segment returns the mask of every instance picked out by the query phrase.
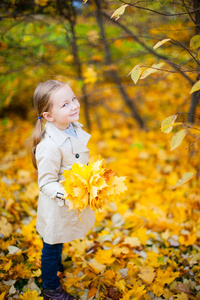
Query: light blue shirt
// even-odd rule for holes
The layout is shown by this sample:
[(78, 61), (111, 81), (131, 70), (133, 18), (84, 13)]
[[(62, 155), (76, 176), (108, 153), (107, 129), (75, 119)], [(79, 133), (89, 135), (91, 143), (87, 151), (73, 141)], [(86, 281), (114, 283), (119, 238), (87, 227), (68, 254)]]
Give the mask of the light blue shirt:
[(64, 130), (63, 130), (65, 133), (70, 135), (76, 138), (78, 138), (77, 134), (72, 123), (70, 123), (68, 128), (67, 128)]

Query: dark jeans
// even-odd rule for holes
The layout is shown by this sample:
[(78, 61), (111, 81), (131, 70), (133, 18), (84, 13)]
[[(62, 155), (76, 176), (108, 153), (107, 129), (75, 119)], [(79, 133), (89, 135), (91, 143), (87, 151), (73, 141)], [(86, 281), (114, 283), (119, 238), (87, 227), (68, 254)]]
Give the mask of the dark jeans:
[(46, 243), (43, 240), (43, 246), (41, 260), (41, 267), (43, 284), (43, 288), (45, 289), (49, 289), (53, 290), (59, 287), (60, 285), (59, 277), (57, 276), (57, 272), (59, 271), (63, 271), (63, 267), (61, 261), (61, 257), (63, 245), (62, 243), (58, 244), (51, 245)]

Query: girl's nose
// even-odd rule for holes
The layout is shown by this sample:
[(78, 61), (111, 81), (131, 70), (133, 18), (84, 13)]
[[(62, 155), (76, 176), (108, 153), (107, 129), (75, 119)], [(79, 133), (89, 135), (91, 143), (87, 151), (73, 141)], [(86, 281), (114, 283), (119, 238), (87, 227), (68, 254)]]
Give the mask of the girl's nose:
[(78, 104), (77, 106), (77, 103), (73, 102), (72, 104), (72, 108), (73, 110), (77, 108)]

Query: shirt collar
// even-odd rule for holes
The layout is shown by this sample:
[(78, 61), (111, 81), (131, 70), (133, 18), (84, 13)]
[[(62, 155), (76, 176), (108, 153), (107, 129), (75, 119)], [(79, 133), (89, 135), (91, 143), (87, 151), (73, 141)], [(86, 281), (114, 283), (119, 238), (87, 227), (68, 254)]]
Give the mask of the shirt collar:
[(77, 122), (73, 122), (74, 128), (75, 129), (77, 133), (78, 139), (66, 133), (59, 129), (54, 125), (50, 122), (48, 120), (45, 126), (45, 130), (56, 144), (60, 147), (63, 144), (66, 139), (70, 138), (73, 150), (73, 153), (77, 153), (80, 151), (86, 151), (88, 150), (86, 146), (91, 136), (91, 135), (81, 129), (83, 126), (81, 123)]

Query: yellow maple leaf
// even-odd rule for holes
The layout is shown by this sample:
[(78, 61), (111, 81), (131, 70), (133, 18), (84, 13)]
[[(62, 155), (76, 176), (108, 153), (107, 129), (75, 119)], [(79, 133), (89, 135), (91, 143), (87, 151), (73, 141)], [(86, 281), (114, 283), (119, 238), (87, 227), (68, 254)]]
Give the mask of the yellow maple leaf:
[(121, 293), (124, 293), (126, 289), (126, 284), (125, 280), (121, 279), (123, 280), (120, 280), (117, 282), (115, 284), (118, 289)]
[(63, 285), (68, 289), (72, 286), (76, 284), (81, 280), (83, 279), (80, 277), (70, 277), (72, 278), (68, 278), (67, 280)]
[(139, 273), (138, 275), (144, 282), (148, 284), (152, 283), (156, 275), (156, 274), (153, 267), (149, 266), (144, 266), (139, 269)]
[(104, 273), (104, 278), (110, 282), (113, 282), (111, 281), (115, 280), (116, 274), (113, 270), (109, 270)]
[(11, 235), (12, 231), (12, 227), (11, 223), (8, 222), (6, 218), (2, 216), (0, 219), (0, 233), (3, 234), (4, 237), (7, 237)]
[(91, 298), (92, 297), (97, 293), (98, 289), (96, 287), (92, 287), (89, 291), (87, 295), (87, 299)]
[(157, 272), (156, 282), (163, 286), (165, 284), (169, 284), (173, 281), (174, 281), (175, 278), (179, 276), (179, 272), (174, 272), (170, 269), (172, 268), (169, 268), (165, 270), (158, 269)]
[(110, 183), (114, 188), (116, 194), (119, 194), (125, 192), (127, 189), (126, 185), (124, 183), (125, 177), (119, 177), (115, 176), (114, 178), (113, 176), (111, 181), (109, 181), (109, 185)]
[(98, 263), (94, 258), (92, 261), (88, 263), (89, 268), (93, 270), (92, 271), (96, 274), (103, 273), (105, 271), (106, 267), (106, 265)]
[(123, 254), (128, 254), (130, 250), (128, 249), (130, 248), (124, 247), (114, 247), (113, 250), (112, 249), (114, 255), (117, 256), (121, 256)]
[(80, 213), (82, 209), (90, 207), (92, 210), (101, 209), (106, 203), (113, 202), (117, 199), (119, 194), (123, 193), (127, 188), (124, 183), (125, 177), (117, 177), (112, 170), (106, 169), (103, 165), (103, 159), (99, 159), (88, 165), (84, 165), (80, 163), (76, 163), (73, 165), (71, 170), (65, 170), (63, 174), (65, 179), (62, 183), (65, 190), (66, 198), (69, 202), (69, 209), (78, 209)]
[(0, 294), (0, 300), (4, 300), (6, 293), (7, 292), (2, 292), (4, 293)]
[(124, 294), (122, 298), (119, 299), (123, 300), (138, 299), (138, 300), (147, 292), (145, 288), (145, 285), (139, 286), (136, 282), (133, 287), (134, 288), (130, 290), (125, 293)]
[(123, 244), (127, 244), (131, 246), (132, 247), (139, 247), (141, 245), (140, 241), (138, 237), (126, 237), (124, 240)]
[(175, 296), (176, 298), (174, 299), (181, 300), (188, 300), (189, 299), (187, 295), (188, 294), (186, 294), (183, 292), (181, 292), (181, 294)]
[(183, 245), (187, 246), (186, 247), (190, 245), (193, 245), (196, 241), (197, 239), (195, 231), (194, 233), (184, 236), (180, 235), (182, 236), (179, 236), (179, 242)]
[(32, 277), (39, 277), (41, 274), (41, 269), (36, 269), (38, 270), (34, 270), (32, 273)]
[(111, 264), (115, 261), (115, 257), (112, 257), (113, 253), (112, 249), (105, 250), (99, 249), (96, 254), (95, 259), (98, 263), (110, 265)]
[(11, 259), (5, 266), (4, 269), (6, 271), (8, 271), (11, 267), (13, 263)]
[(42, 296), (41, 298), (36, 290), (32, 291), (28, 291), (22, 295), (19, 296), (19, 299), (26, 300), (42, 300), (43, 298)]

